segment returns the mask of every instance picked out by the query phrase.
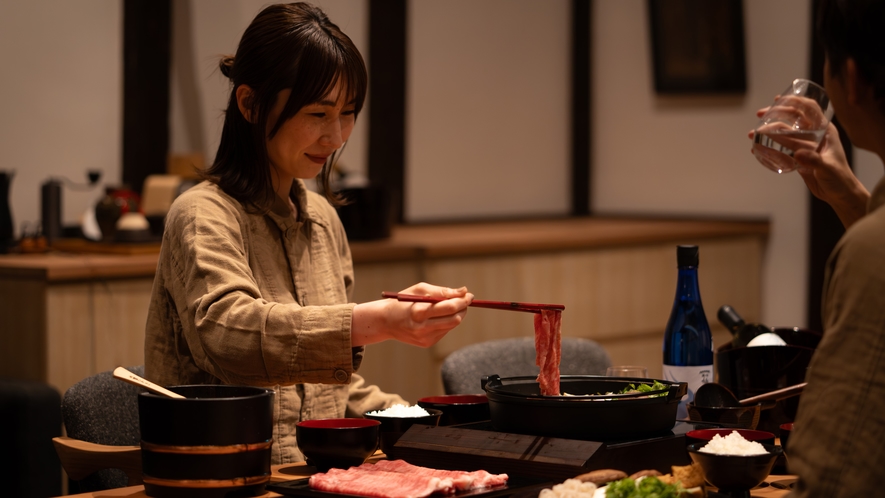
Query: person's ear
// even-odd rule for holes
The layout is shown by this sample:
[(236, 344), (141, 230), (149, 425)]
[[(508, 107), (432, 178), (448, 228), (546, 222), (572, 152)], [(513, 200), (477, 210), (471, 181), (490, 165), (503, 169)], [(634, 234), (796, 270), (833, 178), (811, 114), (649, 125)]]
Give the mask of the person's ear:
[(252, 105), (253, 91), (248, 85), (242, 84), (236, 88), (236, 95), (238, 107), (241, 113), (246, 120), (251, 123), (255, 122), (252, 117)]
[(860, 74), (856, 62), (853, 58), (850, 57), (845, 60), (844, 69), (846, 95), (848, 102), (852, 105), (865, 105), (869, 98), (875, 99), (873, 87)]

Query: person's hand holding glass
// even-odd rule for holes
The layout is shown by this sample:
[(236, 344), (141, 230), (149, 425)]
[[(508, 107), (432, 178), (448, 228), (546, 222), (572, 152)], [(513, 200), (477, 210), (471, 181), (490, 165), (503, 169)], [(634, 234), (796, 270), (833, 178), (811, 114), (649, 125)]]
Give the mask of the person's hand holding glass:
[(797, 150), (818, 150), (825, 135), (834, 111), (823, 87), (811, 81), (797, 78), (776, 100), (774, 104), (766, 109), (752, 134), (753, 140), (753, 154), (766, 167), (778, 173), (783, 173), (795, 170), (799, 166), (793, 157)]

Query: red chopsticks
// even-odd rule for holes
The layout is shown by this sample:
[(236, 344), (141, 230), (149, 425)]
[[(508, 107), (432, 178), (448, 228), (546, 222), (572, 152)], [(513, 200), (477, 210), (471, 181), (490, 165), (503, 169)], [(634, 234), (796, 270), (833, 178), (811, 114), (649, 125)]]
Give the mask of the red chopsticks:
[[(480, 300), (474, 299), (470, 306), (484, 308), (526, 312), (539, 313), (543, 310), (564, 310), (566, 306), (559, 304), (547, 304), (514, 302), (498, 301)], [(444, 300), (443, 298), (405, 294), (386, 291), (381, 293), (383, 298), (395, 299), (406, 302), (418, 302), (435, 303)]]

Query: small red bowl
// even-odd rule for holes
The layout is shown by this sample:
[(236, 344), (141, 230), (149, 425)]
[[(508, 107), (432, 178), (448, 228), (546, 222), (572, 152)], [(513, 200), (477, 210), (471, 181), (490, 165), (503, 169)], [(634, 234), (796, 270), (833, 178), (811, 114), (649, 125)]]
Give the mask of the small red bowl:
[(362, 418), (335, 418), (301, 421), (296, 424), (296, 438), (297, 446), (306, 458), (309, 465), (313, 465), (322, 473), (332, 468), (347, 468), (361, 464), (378, 449), (381, 422)]
[(784, 453), (787, 454), (787, 442), (792, 431), (794, 426), (793, 422), (788, 423), (784, 423), (779, 426), (780, 432), (779, 436), (781, 445), (784, 449)]
[(453, 394), (425, 397), (418, 400), (418, 405), (426, 409), (434, 409), (442, 411), (442, 415), (439, 424), (443, 426), (463, 424), (481, 421), (490, 420), (489, 402), (487, 396), (482, 394)]
[(774, 445), (775, 441), (775, 434), (765, 431), (745, 429), (726, 428), (720, 429), (703, 429), (693, 430), (686, 433), (686, 440), (687, 444), (703, 443), (704, 445), (716, 435), (724, 437), (735, 431), (739, 433), (743, 438), (749, 441), (755, 441), (765, 445)]

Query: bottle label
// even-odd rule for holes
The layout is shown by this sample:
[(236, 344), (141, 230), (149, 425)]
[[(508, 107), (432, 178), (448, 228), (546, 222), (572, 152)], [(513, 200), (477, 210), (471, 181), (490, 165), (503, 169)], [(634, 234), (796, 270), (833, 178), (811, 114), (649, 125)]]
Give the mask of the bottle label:
[(686, 382), (688, 389), (687, 393), (680, 402), (677, 411), (677, 419), (688, 419), (687, 407), (687, 403), (692, 402), (696, 392), (699, 387), (704, 384), (713, 381), (713, 365), (682, 366), (664, 365), (663, 366), (663, 374), (664, 380), (675, 382)]

